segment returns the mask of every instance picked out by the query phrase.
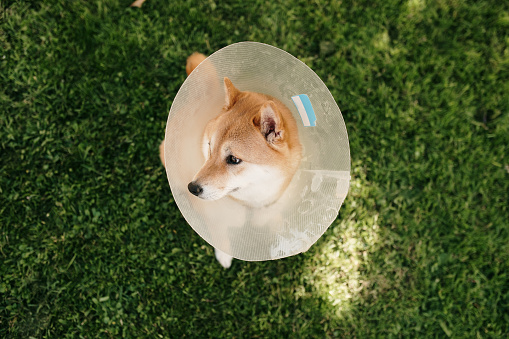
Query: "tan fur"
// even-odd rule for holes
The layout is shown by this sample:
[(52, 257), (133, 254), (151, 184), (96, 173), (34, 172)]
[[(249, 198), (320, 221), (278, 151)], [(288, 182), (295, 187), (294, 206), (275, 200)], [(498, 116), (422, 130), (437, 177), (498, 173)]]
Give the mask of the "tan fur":
[[(229, 79), (225, 77), (225, 105), (217, 117), (209, 121), (203, 133), (202, 150), (205, 162), (190, 184), (197, 183), (216, 192), (199, 198), (213, 200), (228, 195), (247, 206), (256, 207), (268, 206), (277, 200), (287, 188), (299, 165), (302, 155), (302, 147), (299, 141), (297, 125), (289, 109), (277, 99), (263, 94), (238, 90)], [(188, 76), (206, 57), (202, 54), (194, 53), (187, 59), (186, 70)], [(215, 248), (215, 256), (224, 268), (230, 268), (233, 257)], [(231, 154), (243, 161), (237, 165), (228, 164), (224, 158)], [(159, 148), (161, 160), (164, 166), (164, 139)], [(210, 72), (215, 72), (213, 67), (205, 67)], [(216, 78), (215, 74), (208, 78)]]
[[(206, 59), (206, 56), (200, 53), (196, 52), (195, 52), (189, 56), (186, 61), (186, 72), (188, 76), (200, 63)], [(159, 149), (159, 153), (160, 159), (164, 167), (165, 167), (164, 143), (164, 140), (160, 143)]]
[[(236, 189), (229, 184), (233, 177), (242, 176), (247, 164), (262, 165), (274, 169), (274, 178), (269, 179), (273, 185), (266, 183), (273, 187), (278, 187), (277, 192), (268, 192), (266, 197), (260, 196), (258, 201), (244, 201), (240, 194), (229, 193), (231, 197), (241, 200), (244, 204), (253, 206), (266, 205), (276, 201), (288, 185), (300, 163), (302, 148), (298, 138), (297, 124), (288, 108), (278, 100), (268, 95), (246, 91), (242, 92), (235, 88), (229, 79), (224, 78), (226, 95), (225, 105), (221, 113), (207, 124), (204, 134), (204, 144), (211, 140), (209, 153), (203, 151), (206, 161), (204, 165), (196, 175), (193, 181), (205, 186), (212, 186), (220, 190), (227, 190)], [(263, 135), (265, 112), (269, 112), (269, 116), (276, 124), (274, 132), (267, 136)], [(229, 153), (242, 160), (241, 165), (230, 165), (225, 162), (225, 158)], [(257, 186), (265, 183), (252, 183)]]
[[(278, 199), (289, 184), (299, 165), (301, 159), (302, 147), (299, 141), (297, 125), (290, 110), (278, 100), (266, 94), (238, 90), (229, 79), (225, 78), (225, 104), (219, 115), (207, 123), (203, 136), (202, 150), (205, 160), (204, 165), (195, 176), (192, 183), (203, 186), (205, 192), (198, 197), (208, 200), (215, 200), (227, 195), (249, 206), (259, 207), (269, 205)], [(202, 54), (194, 53), (187, 60), (186, 70), (188, 74), (206, 57)], [(231, 155), (243, 161), (237, 165), (228, 164), (225, 159)], [(164, 148), (162, 143), (160, 149), (161, 159), (164, 165)]]
[(195, 52), (188, 57), (186, 63), (186, 72), (188, 76), (200, 63), (206, 59), (206, 56), (200, 53)]

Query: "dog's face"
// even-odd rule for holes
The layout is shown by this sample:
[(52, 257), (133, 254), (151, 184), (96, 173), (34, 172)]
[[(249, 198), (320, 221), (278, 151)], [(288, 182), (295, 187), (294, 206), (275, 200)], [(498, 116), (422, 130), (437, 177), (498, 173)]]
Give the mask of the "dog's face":
[(205, 159), (205, 163), (188, 186), (189, 191), (200, 198), (207, 200), (216, 200), (228, 195), (241, 201), (245, 204), (253, 206), (263, 206), (271, 203), (279, 197), (293, 175), (300, 159), (301, 148), (296, 137), (290, 137), (292, 133), (297, 134), (296, 127), (290, 112), (282, 111), (286, 109), (282, 104), (274, 99), (262, 94), (250, 92), (241, 92), (236, 89), (228, 78), (225, 78), (225, 105), (219, 116), (209, 122), (206, 127), (203, 139), (202, 149)]

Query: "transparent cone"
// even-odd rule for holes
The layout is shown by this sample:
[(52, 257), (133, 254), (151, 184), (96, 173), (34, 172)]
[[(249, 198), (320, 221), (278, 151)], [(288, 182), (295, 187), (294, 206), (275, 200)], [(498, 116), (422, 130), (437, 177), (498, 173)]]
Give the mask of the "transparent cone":
[[(191, 227), (208, 243), (237, 259), (255, 261), (279, 259), (306, 251), (326, 230), (335, 219), (349, 189), (350, 173), (350, 155), (347, 131), (341, 112), (327, 87), (315, 73), (301, 61), (284, 51), (269, 45), (252, 42), (243, 42), (228, 46), (212, 54), (193, 71), (181, 87), (171, 107), (167, 124), (164, 147), (166, 171), (175, 202)], [(202, 200), (189, 193), (187, 186), (205, 161), (201, 152), (202, 135), (207, 122), (219, 114), (224, 103), (225, 95), (223, 85), (223, 77), (228, 77), (239, 90), (264, 93), (277, 98), (291, 110), (298, 124), (300, 141), (303, 147), (303, 157), (299, 168), (285, 192), (277, 202), (267, 207), (251, 209), (228, 197), (214, 201)], [(310, 123), (291, 97), (307, 94), (316, 118), (316, 125), (307, 127)]]

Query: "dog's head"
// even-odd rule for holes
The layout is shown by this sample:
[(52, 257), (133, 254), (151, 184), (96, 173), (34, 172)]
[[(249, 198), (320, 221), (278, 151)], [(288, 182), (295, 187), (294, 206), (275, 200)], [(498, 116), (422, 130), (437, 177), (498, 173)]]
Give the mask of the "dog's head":
[(274, 98), (259, 93), (239, 91), (228, 78), (224, 78), (225, 104), (220, 114), (208, 123), (205, 129), (202, 148), (206, 162), (188, 185), (189, 192), (203, 199), (214, 200), (229, 195), (249, 205), (269, 204), (279, 197), (293, 175), (300, 160), (300, 145), (297, 138), (296, 124), (287, 108)]

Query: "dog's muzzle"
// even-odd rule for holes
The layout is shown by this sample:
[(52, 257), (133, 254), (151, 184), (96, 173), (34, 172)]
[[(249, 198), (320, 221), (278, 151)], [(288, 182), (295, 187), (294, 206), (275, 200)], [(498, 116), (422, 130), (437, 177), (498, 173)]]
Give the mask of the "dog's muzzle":
[(203, 192), (203, 188), (199, 185), (194, 182), (190, 182), (188, 185), (188, 188), (189, 192), (196, 196), (198, 196)]

